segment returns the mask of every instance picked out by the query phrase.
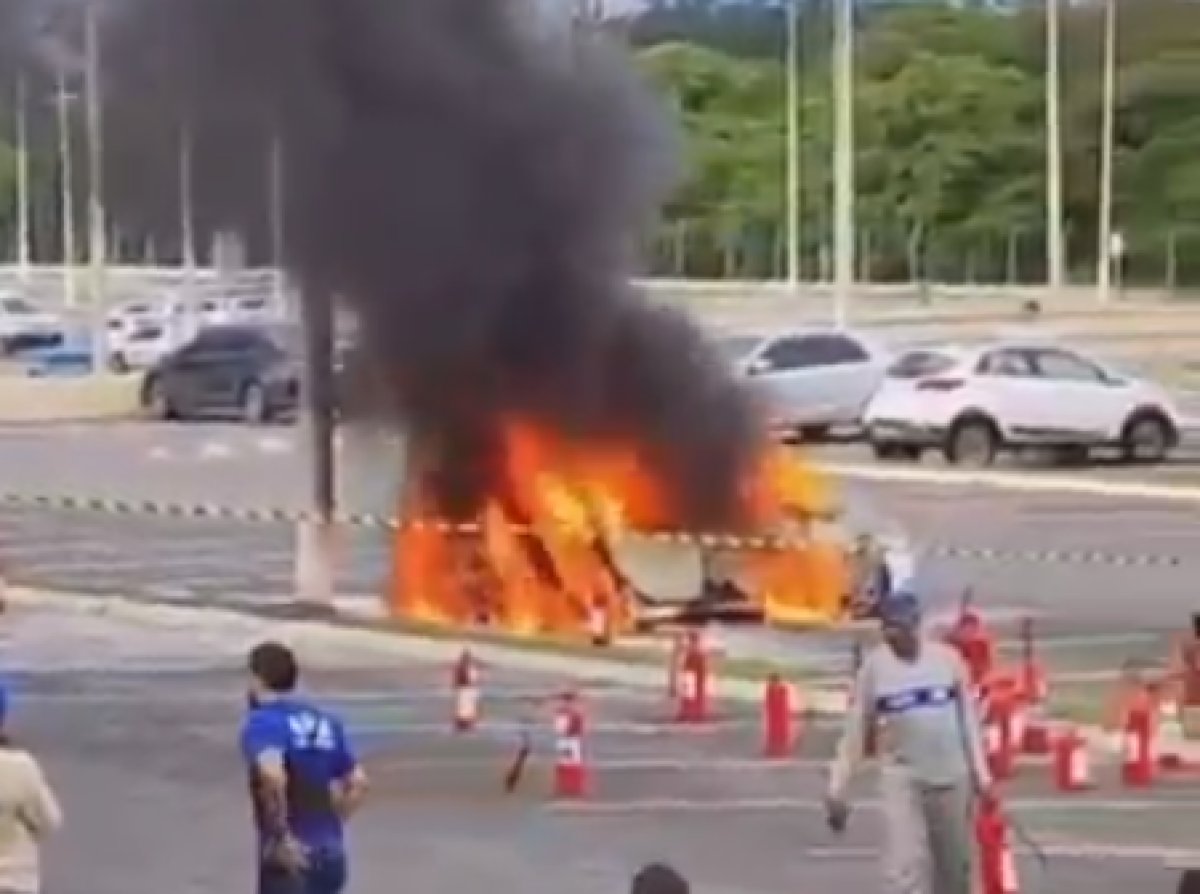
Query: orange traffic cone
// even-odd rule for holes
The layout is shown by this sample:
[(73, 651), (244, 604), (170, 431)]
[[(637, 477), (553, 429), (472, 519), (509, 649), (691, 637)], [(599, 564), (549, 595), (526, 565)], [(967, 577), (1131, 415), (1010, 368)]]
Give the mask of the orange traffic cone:
[(479, 696), (477, 667), (474, 659), (468, 650), (463, 650), (454, 666), (452, 678), (453, 700), (453, 727), (456, 732), (467, 732), (475, 728), (479, 719)]
[(585, 728), (583, 711), (575, 694), (566, 694), (562, 699), (555, 717), (555, 734), (556, 738), (554, 780), (554, 797), (574, 800), (586, 796), (588, 783), (583, 739)]

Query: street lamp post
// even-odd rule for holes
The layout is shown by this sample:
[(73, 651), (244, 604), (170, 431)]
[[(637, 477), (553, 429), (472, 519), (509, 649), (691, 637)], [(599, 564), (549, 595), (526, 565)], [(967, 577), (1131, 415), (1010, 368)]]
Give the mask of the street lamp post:
[(1115, 118), (1116, 18), (1116, 0), (1106, 0), (1104, 23), (1103, 80), (1099, 198), (1099, 216), (1097, 258), (1097, 299), (1102, 306), (1110, 301), (1113, 266), (1113, 165)]
[(799, 81), (800, 74), (799, 31), (799, 0), (788, 0), (786, 11), (786, 100), (787, 104), (786, 179), (786, 237), (787, 241), (786, 274), (788, 285), (793, 292), (797, 291), (802, 277), (800, 244), (801, 234), (800, 194), (801, 190), (800, 151), (801, 135)]
[(189, 125), (185, 122), (180, 130), (179, 160), (180, 220), (181, 251), (188, 289), (193, 289), (196, 263), (193, 187), (193, 156), (192, 133)]
[(1059, 294), (1064, 286), (1065, 270), (1062, 224), (1063, 219), (1061, 121), (1060, 108), (1060, 0), (1046, 0), (1046, 101), (1047, 209), (1047, 285), (1051, 294)]
[(28, 276), (31, 264), (31, 212), (27, 107), (28, 101), (26, 80), (23, 74), (19, 74), (16, 87), (16, 151), (17, 249), (17, 260), (19, 273), (22, 279)]
[(58, 122), (60, 181), (60, 213), (61, 219), (64, 302), (69, 309), (75, 306), (75, 275), (76, 253), (75, 240), (76, 230), (74, 208), (74, 167), (71, 134), (70, 105), (74, 98), (67, 90), (65, 74), (59, 71), (56, 93), (56, 109)]
[(101, 54), (98, 17), (95, 0), (88, 0), (84, 10), (85, 97), (88, 147), (89, 188), (88, 207), (89, 242), (89, 281), (93, 330), (93, 372), (99, 373), (107, 368), (107, 347), (105, 339), (104, 276), (107, 263), (106, 228), (103, 175), (103, 131), (100, 88)]
[(834, 180), (834, 254), (834, 316), (837, 326), (846, 325), (854, 277), (855, 233), (854, 210), (854, 149), (853, 30), (854, 0), (838, 0), (834, 21), (834, 95), (835, 117)]

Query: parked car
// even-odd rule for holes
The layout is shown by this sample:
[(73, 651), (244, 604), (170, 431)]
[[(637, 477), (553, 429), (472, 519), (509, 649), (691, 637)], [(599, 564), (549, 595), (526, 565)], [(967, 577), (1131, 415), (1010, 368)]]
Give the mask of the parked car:
[(771, 414), (773, 427), (784, 435), (813, 439), (826, 438), (834, 428), (858, 425), (861, 414), (883, 379), (889, 360), (883, 346), (862, 334), (839, 329), (814, 329), (780, 333), (728, 336), (718, 341), (718, 347), (748, 381), (752, 389), (764, 402)]
[(0, 350), (5, 356), (31, 349), (51, 348), (61, 345), (65, 338), (66, 323), (58, 315), (41, 309), (23, 298), (10, 294), (0, 294)]
[(234, 325), (207, 328), (182, 347), (168, 354), (148, 370), (143, 383), (140, 402), (148, 414), (159, 419), (235, 418), (254, 423), (266, 422), (293, 413), (298, 404), (300, 369), (300, 334), (297, 328), (285, 326), (270, 327)]
[(209, 326), (252, 324), (267, 325), (282, 322), (286, 316), (284, 311), (270, 295), (250, 295), (211, 297), (202, 299), (197, 305), (197, 315), (202, 325)]
[(1085, 353), (1053, 343), (1026, 341), (1001, 341), (972, 346), (925, 347), (905, 353), (893, 365), (864, 415), (868, 438), (878, 458), (916, 460), (928, 449), (940, 450), (951, 463), (976, 467), (990, 466), (1002, 451), (1035, 448), (1049, 449), (1068, 459), (1086, 459), (1094, 448), (1118, 447), (1127, 462), (1157, 463), (1165, 460), (1179, 441), (1180, 417), (1168, 393), (1156, 383), (1117, 373)]

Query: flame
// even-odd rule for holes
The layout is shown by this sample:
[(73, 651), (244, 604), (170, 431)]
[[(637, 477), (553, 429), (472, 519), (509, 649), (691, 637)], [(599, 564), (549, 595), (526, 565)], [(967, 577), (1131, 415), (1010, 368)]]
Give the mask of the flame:
[[(638, 604), (615, 562), (612, 547), (628, 537), (672, 529), (672, 505), (664, 488), (635, 450), (623, 444), (571, 444), (529, 423), (512, 421), (503, 436), (503, 481), (477, 518), (456, 526), (442, 520), (421, 491), (419, 476), (395, 545), (391, 607), (396, 616), (444, 626), (462, 626), (481, 622), (517, 635), (576, 635), (589, 627), (599, 609), (613, 635), (628, 631), (637, 619)], [(840, 618), (848, 581), (842, 548), (824, 533), (820, 520), (833, 512), (831, 494), (823, 479), (782, 448), (767, 448), (744, 489), (748, 534), (783, 536), (795, 545), (787, 550), (757, 548), (733, 551), (732, 559), (752, 600), (759, 604), (767, 621), (790, 624), (828, 624)]]

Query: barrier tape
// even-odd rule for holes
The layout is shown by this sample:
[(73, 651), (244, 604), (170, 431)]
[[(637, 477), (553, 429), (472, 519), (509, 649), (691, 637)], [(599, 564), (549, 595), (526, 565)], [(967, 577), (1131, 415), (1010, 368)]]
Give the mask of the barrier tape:
[[(193, 504), (112, 498), (0, 494), (0, 509), (75, 511), (109, 515), (142, 516), (196, 520), (214, 520), (258, 524), (296, 524), (321, 520), (312, 512), (280, 509), (241, 508), (209, 504)], [(915, 552), (932, 557), (1038, 564), (1068, 564), (1139, 568), (1173, 568), (1185, 565), (1187, 560), (1179, 556), (1155, 554), (1125, 554), (1086, 549), (1006, 549), (945, 544), (924, 544)], [(669, 531), (628, 531), (628, 538), (665, 543), (693, 545), (714, 549), (781, 551), (805, 548), (804, 539), (775, 536), (752, 536), (716, 533)], [(366, 513), (338, 513), (332, 520), (338, 525), (385, 531), (421, 530), (450, 535), (474, 535), (483, 532), (479, 523), (458, 523), (425, 519), (401, 520), (393, 517)]]

